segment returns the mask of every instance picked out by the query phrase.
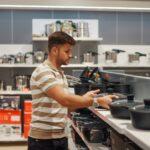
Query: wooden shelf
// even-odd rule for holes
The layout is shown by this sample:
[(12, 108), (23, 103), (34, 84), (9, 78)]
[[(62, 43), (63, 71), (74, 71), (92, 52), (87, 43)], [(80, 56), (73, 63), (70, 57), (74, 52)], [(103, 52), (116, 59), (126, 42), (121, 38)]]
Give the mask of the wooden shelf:
[(80, 130), (76, 127), (72, 121), (72, 120), (69, 119), (71, 123), (71, 125), (73, 128), (81, 138), (85, 144), (88, 148), (90, 150), (109, 150), (109, 148), (105, 146), (100, 143), (92, 143), (88, 142), (84, 136), (83, 135), (81, 131), (80, 133)]

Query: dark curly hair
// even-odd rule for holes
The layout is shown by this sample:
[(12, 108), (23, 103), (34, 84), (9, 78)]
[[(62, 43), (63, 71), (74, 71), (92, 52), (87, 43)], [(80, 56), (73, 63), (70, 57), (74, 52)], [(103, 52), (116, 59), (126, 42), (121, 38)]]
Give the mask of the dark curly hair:
[(49, 34), (48, 43), (48, 51), (50, 52), (52, 48), (53, 47), (57, 45), (66, 44), (75, 45), (76, 41), (69, 35), (67, 33), (60, 31), (56, 31), (58, 32), (55, 32), (50, 35)]

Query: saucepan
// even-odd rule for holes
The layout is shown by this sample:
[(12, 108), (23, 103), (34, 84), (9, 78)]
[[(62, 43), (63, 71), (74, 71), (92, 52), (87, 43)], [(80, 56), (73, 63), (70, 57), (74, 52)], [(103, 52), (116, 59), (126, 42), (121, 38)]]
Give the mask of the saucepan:
[(127, 95), (127, 99), (117, 100), (115, 101), (110, 104), (110, 111), (113, 117), (115, 118), (126, 119), (130, 119), (130, 112), (129, 110), (130, 108), (135, 106), (138, 105), (143, 104), (140, 102), (135, 102), (134, 99), (134, 95), (130, 94), (132, 95)]
[(130, 108), (130, 112), (132, 123), (135, 128), (141, 129), (150, 130), (150, 99), (144, 99), (144, 104), (142, 105), (135, 106), (132, 108)]

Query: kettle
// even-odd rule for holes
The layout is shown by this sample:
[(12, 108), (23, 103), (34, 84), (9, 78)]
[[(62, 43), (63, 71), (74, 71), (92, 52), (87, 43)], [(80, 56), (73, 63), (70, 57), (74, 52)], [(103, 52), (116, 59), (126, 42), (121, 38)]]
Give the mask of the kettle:
[(20, 52), (16, 54), (18, 55), (15, 56), (15, 63), (25, 63), (25, 55)]
[(45, 55), (43, 51), (38, 51), (34, 52), (34, 62), (37, 63), (42, 63), (44, 60)]

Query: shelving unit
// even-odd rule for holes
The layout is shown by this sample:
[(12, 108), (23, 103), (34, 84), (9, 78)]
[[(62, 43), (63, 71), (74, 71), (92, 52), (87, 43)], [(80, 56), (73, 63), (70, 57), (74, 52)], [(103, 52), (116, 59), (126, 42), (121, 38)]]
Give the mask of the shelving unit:
[(100, 143), (92, 143), (88, 142), (84, 136), (83, 135), (81, 131), (80, 133), (80, 130), (76, 127), (72, 121), (72, 120), (69, 119), (71, 123), (71, 125), (76, 132), (81, 138), (85, 144), (88, 148), (90, 150), (108, 150), (110, 149)]
[[(100, 37), (98, 38), (89, 38), (91, 37), (87, 38), (83, 37), (85, 38), (73, 38), (77, 41), (101, 41), (104, 39)], [(32, 41), (48, 41), (48, 37), (32, 37)]]
[(0, 135), (0, 142), (4, 142), (2, 143), (7, 142), (27, 142), (27, 139), (24, 138), (20, 136), (12, 136), (14, 135), (10, 136), (2, 137)]
[(0, 95), (31, 95), (31, 91), (0, 91)]
[[(150, 65), (144, 65), (144, 66), (139, 64), (139, 65), (130, 64), (128, 65), (129, 64), (122, 66), (123, 65), (111, 64), (100, 64), (86, 63), (83, 63), (79, 64), (73, 64), (63, 65), (62, 68), (82, 68), (87, 66), (92, 67), (100, 67), (104, 68), (102, 67), (109, 68), (144, 68), (142, 67), (146, 68), (150, 68)], [(39, 65), (41, 64), (0, 64), (0, 68), (34, 68), (38, 66)]]

